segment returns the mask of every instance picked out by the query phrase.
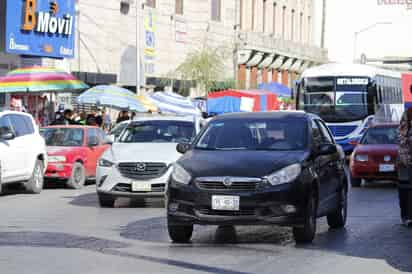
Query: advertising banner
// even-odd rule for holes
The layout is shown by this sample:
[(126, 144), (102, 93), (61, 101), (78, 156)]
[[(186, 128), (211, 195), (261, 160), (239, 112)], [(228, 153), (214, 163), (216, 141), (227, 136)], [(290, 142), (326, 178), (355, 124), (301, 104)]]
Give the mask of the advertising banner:
[(6, 5), (6, 14), (5, 49), (7, 53), (23, 55), (29, 55), (45, 57), (64, 58), (73, 58), (75, 49), (75, 0), (7, 0)]

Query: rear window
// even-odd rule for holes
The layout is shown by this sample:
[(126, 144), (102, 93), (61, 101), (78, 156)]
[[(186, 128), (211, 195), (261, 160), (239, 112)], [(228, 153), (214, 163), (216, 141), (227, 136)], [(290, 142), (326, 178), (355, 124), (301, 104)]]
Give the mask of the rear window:
[(361, 144), (369, 145), (388, 144), (398, 144), (399, 140), (399, 132), (397, 127), (377, 127), (375, 128), (369, 128), (364, 135), (361, 141)]

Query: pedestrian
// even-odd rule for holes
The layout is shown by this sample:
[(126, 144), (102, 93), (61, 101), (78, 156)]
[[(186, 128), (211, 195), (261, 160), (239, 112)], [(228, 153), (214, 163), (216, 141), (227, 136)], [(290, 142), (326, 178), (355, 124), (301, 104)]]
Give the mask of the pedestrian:
[(72, 119), (73, 115), (73, 111), (69, 109), (65, 109), (63, 115), (61, 115), (61, 113), (56, 114), (56, 118), (54, 122), (53, 121), (53, 125), (72, 125), (77, 123)]
[(111, 118), (109, 113), (107, 113), (105, 109), (104, 109), (102, 113), (103, 119), (103, 129), (107, 131), (110, 131), (111, 127), (111, 122), (112, 124)]
[(87, 115), (86, 124), (86, 125), (91, 126), (98, 126), (98, 123), (97, 125), (95, 114), (92, 113), (92, 114)]
[(401, 213), (401, 217), (403, 225), (408, 226), (412, 226), (412, 108), (408, 108), (403, 114), (400, 122), (399, 131), (399, 181), (398, 185), (399, 199), (399, 204)]
[(95, 119), (97, 126), (101, 128), (103, 124), (103, 119), (101, 111), (100, 111), (95, 115)]
[(118, 117), (116, 121), (117, 124), (122, 122), (125, 121), (130, 120), (130, 118), (127, 111), (121, 111), (118, 115)]
[(83, 111), (79, 114), (80, 119), (79, 122), (80, 125), (86, 125), (86, 121), (87, 117), (86, 113)]

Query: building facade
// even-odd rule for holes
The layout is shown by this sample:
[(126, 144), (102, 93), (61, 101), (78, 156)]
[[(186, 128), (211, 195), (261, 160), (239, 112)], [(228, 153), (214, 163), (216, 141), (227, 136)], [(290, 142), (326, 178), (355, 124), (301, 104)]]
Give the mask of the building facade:
[[(206, 46), (223, 52), (225, 68), (220, 80), (235, 79), (239, 88), (250, 89), (256, 88), (259, 83), (275, 81), (290, 86), (302, 71), (308, 67), (327, 61), (327, 51), (315, 45), (314, 30), (314, 0), (104, 0), (86, 0), (77, 2), (75, 55), (73, 59), (27, 58), (0, 53), (0, 74), (12, 68), (31, 63), (60, 67), (72, 72), (89, 84), (115, 83), (133, 89), (138, 81), (141, 86), (154, 86), (161, 87), (167, 83), (166, 79), (189, 54)], [(175, 81), (175, 88), (178, 88), (179, 81)]]

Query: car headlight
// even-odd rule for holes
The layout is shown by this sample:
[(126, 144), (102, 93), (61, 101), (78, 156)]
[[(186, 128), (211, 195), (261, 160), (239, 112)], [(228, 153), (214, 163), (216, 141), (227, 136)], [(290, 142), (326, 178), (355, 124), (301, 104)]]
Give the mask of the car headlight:
[(175, 182), (188, 185), (191, 180), (191, 176), (183, 167), (176, 163), (173, 166), (173, 171), (171, 175), (172, 178)]
[(270, 184), (274, 186), (289, 183), (296, 179), (300, 174), (301, 172), (301, 165), (299, 164), (293, 164), (273, 173), (266, 177), (265, 178)]
[(53, 163), (66, 162), (66, 157), (64, 156), (48, 156), (48, 162)]
[(98, 165), (98, 166), (103, 167), (111, 167), (115, 164), (114, 163), (106, 159), (102, 159), (104, 158), (100, 159), (99, 158)]
[(356, 156), (355, 154), (355, 160), (359, 162), (367, 162), (368, 160), (368, 155), (361, 154), (357, 154)]

